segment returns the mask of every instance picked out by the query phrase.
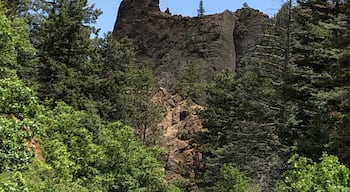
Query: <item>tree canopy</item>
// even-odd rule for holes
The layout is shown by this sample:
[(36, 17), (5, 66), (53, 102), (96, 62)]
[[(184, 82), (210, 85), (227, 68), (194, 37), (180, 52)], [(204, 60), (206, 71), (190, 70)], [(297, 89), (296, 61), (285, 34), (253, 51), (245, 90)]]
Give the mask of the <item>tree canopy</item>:
[[(110, 33), (101, 37), (92, 25), (102, 12), (89, 4), (87, 0), (21, 0), (11, 1), (1, 0), (0, 8), (0, 191), (18, 192), (55, 191), (98, 191), (102, 192), (117, 191), (123, 192), (138, 191), (146, 192), (213, 191), (349, 191), (350, 123), (350, 1), (290, 0), (285, 2), (278, 13), (273, 17), (258, 43), (247, 57), (240, 58), (236, 72), (228, 69), (218, 73), (212, 81), (206, 82), (201, 79), (201, 69), (195, 64), (189, 64), (179, 77), (176, 91), (185, 98), (204, 105), (200, 115), (205, 130), (189, 136), (191, 145), (201, 153), (194, 161), (195, 177), (188, 181), (194, 185), (179, 188), (166, 179), (161, 161), (165, 150), (157, 146), (154, 138), (148, 138), (149, 131), (156, 131), (157, 124), (163, 117), (163, 107), (151, 102), (156, 89), (156, 82), (149, 64), (136, 59), (136, 53), (131, 42), (127, 39), (116, 40)], [(204, 16), (204, 1), (200, 1), (198, 16)]]

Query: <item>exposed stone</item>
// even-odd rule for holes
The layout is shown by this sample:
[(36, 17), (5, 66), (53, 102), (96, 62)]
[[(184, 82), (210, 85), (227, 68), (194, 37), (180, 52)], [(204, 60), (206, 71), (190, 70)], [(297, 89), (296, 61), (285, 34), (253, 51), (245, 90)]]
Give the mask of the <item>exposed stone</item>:
[(113, 32), (113, 36), (119, 39), (127, 36), (134, 43), (137, 54), (137, 60), (149, 63), (153, 70), (159, 85), (172, 90), (177, 77), (181, 71), (186, 70), (189, 65), (193, 63), (201, 66), (205, 79), (211, 79), (215, 73), (226, 68), (235, 69), (237, 61), (255, 45), (258, 34), (262, 33), (268, 17), (264, 14), (256, 10), (249, 8), (242, 9), (236, 12), (226, 11), (220, 14), (209, 15), (201, 17), (184, 17), (177, 15), (172, 15), (160, 11), (159, 6), (159, 0), (123, 0), (120, 6), (116, 23)]
[[(158, 128), (163, 133), (160, 138), (156, 138), (165, 149), (166, 153), (164, 159), (166, 176), (168, 180), (183, 179), (189, 179), (194, 177), (195, 175), (193, 168), (196, 161), (200, 159), (201, 155), (191, 146), (190, 141), (183, 136), (187, 134), (192, 134), (203, 130), (203, 128), (197, 112), (204, 109), (202, 107), (192, 102), (190, 104), (178, 95), (171, 95), (165, 88), (160, 88), (156, 95), (152, 98), (152, 102), (162, 105), (166, 108), (166, 115), (160, 124), (159, 122)], [(181, 114), (187, 114), (187, 116), (180, 120)]]
[(28, 149), (32, 152), (34, 153), (34, 157), (36, 160), (40, 160), (43, 161), (44, 159), (42, 155), (40, 146), (39, 141), (37, 137), (32, 137), (34, 138), (31, 138), (27, 145)]
[(236, 11), (237, 20), (235, 24), (235, 29), (234, 36), (237, 59), (237, 70), (243, 67), (240, 66), (242, 57), (247, 57), (251, 56), (256, 47), (257, 41), (260, 37), (262, 33), (266, 28), (269, 21), (267, 15), (262, 15), (260, 11), (250, 8), (244, 8)]

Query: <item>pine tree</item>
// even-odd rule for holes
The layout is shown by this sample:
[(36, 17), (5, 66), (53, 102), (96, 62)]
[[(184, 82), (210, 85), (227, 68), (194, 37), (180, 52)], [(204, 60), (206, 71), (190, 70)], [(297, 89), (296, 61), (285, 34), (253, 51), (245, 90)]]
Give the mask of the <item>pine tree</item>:
[[(344, 15), (344, 11), (347, 4), (331, 3), (324, 1), (303, 1), (299, 2), (297, 22), (299, 29), (295, 36), (298, 43), (295, 46), (292, 51), (295, 56), (294, 61), (295, 65), (289, 66), (285, 92), (289, 101), (293, 107), (288, 117), (285, 139), (290, 145), (294, 145), (298, 153), (316, 160), (321, 156), (322, 152), (331, 150), (330, 146), (335, 146), (339, 149), (346, 146), (337, 142), (333, 136), (337, 134), (339, 127), (344, 126), (342, 122), (342, 117), (348, 114), (341, 105), (344, 92), (339, 90), (346, 90), (347, 83), (338, 81), (338, 77), (343, 76), (348, 66), (344, 65), (340, 65), (343, 54), (348, 48), (348, 36), (340, 34), (348, 34), (348, 22)], [(337, 143), (340, 145), (333, 145)]]
[(209, 129), (207, 133), (201, 133), (198, 140), (202, 141), (204, 145), (201, 149), (203, 153), (203, 164), (199, 172), (199, 186), (208, 189), (208, 191), (212, 190), (211, 186), (221, 178), (216, 172), (223, 163), (230, 163), (237, 167), (264, 190), (270, 190), (273, 185), (275, 179), (279, 177), (282, 168), (284, 156), (288, 150), (288, 146), (282, 145), (283, 137), (281, 138), (289, 110), (289, 104), (284, 97), (283, 90), (284, 83), (287, 73), (287, 68), (291, 65), (290, 50), (292, 46), (291, 32), (292, 26), (292, 12), (291, 1), (285, 4), (276, 17), (272, 20), (272, 24), (262, 36), (260, 43), (248, 58), (242, 58), (242, 64), (235, 75), (226, 72), (219, 76), (214, 82), (214, 86), (209, 88), (208, 93), (208, 107), (202, 116), (204, 121), (203, 126)]
[(200, 0), (199, 7), (199, 9), (197, 9), (198, 15), (198, 17), (200, 17), (204, 16), (205, 12), (204, 5), (203, 4), (203, 0)]
[(246, 175), (252, 179), (265, 189), (269, 188), (273, 182), (272, 176), (280, 174), (277, 172), (280, 163), (279, 156), (279, 151), (281, 148), (276, 132), (277, 126), (279, 125), (278, 112), (271, 105), (270, 100), (274, 93), (273, 89), (269, 88), (269, 80), (265, 78), (259, 67), (254, 68), (248, 65), (244, 76), (238, 78), (234, 78), (233, 73), (228, 71), (224, 72), (215, 79), (213, 87), (210, 87), (208, 91), (208, 106), (203, 115), (202, 115), (204, 127), (208, 128), (208, 132), (201, 133), (197, 139), (201, 146), (200, 150), (203, 154), (203, 163), (197, 173), (199, 178), (199, 186), (211, 192), (213, 186), (220, 178), (217, 172), (221, 165), (227, 163), (236, 166)]
[(118, 41), (109, 35), (103, 38), (96, 38), (94, 44), (94, 48), (97, 53), (92, 59), (92, 61), (96, 67), (94, 74), (96, 80), (92, 85), (92, 90), (94, 90), (91, 94), (92, 99), (96, 102), (98, 112), (102, 118), (110, 121), (119, 120), (128, 121), (124, 123), (130, 124), (129, 119), (132, 110), (128, 104), (126, 95), (128, 93), (128, 88), (132, 83), (132, 75), (135, 64), (135, 53), (129, 41), (125, 40)]
[(71, 0), (60, 0), (62, 1), (41, 2), (41, 11), (43, 11), (41, 23), (33, 28), (33, 43), (38, 52), (39, 63), (38, 70), (38, 77), (37, 81), (39, 84), (38, 92), (39, 97), (43, 99), (47, 98), (59, 101), (64, 101), (78, 108), (84, 108), (89, 98), (87, 94), (90, 90), (89, 86), (94, 80), (90, 78), (95, 68), (91, 62), (93, 54), (91, 47), (91, 41), (90, 37), (92, 30), (88, 25), (95, 21), (100, 12), (92, 7), (89, 7), (86, 0), (73, 1)]
[(162, 116), (162, 108), (150, 101), (152, 96), (155, 94), (155, 84), (153, 74), (150, 68), (141, 63), (136, 63), (135, 58), (135, 53), (130, 42), (126, 38), (118, 41), (108, 34), (105, 38), (101, 39), (101, 42), (97, 42), (96, 47), (98, 58), (94, 58), (93, 61), (98, 68), (96, 72), (96, 80), (93, 86), (94, 91), (91, 95), (92, 99), (97, 107), (99, 114), (105, 119), (109, 121), (119, 120), (134, 128), (141, 140), (148, 144), (154, 144), (154, 141), (152, 141), (147, 137), (150, 132), (156, 133), (156, 125)]

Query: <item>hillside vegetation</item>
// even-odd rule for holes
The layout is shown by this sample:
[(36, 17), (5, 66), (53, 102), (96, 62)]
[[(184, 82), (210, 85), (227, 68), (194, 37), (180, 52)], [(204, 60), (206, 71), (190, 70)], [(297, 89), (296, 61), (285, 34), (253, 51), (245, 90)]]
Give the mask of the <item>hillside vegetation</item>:
[[(150, 63), (136, 61), (136, 53), (131, 42), (127, 39), (116, 40), (110, 33), (101, 37), (92, 25), (101, 13), (85, 0), (62, 0), (56, 1), (32, 0), (0, 0), (0, 192), (80, 191), (157, 192), (203, 191), (234, 192), (275, 191), (282, 192), (350, 192), (350, 55), (350, 1), (331, 1), (311, 0), (287, 1), (270, 21), (269, 25), (249, 54), (240, 58), (236, 70), (224, 69), (212, 79), (202, 77), (201, 68), (195, 63), (189, 63), (187, 68), (179, 74), (174, 90), (187, 100), (182, 103), (200, 103), (203, 107), (196, 107), (202, 110), (191, 109), (193, 114), (200, 113), (201, 122), (192, 123), (203, 125), (204, 131), (188, 132), (181, 136), (191, 141), (185, 143), (201, 153), (191, 163), (191, 167), (182, 167), (184, 173), (191, 169), (191, 180), (166, 180), (163, 162), (167, 150), (157, 145), (154, 138), (148, 138), (167, 113), (163, 110), (174, 108), (171, 99), (167, 100), (168, 108), (151, 101), (157, 89)], [(174, 130), (176, 124), (169, 122)]]

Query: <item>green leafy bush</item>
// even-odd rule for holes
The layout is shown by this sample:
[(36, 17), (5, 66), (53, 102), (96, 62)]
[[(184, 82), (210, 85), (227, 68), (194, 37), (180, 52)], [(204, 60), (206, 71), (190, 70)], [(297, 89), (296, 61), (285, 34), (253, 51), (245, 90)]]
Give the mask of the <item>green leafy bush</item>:
[(285, 173), (283, 182), (279, 184), (276, 191), (283, 192), (346, 192), (350, 192), (350, 187), (349, 178), (350, 170), (339, 162), (337, 156), (327, 155), (325, 152), (320, 159), (320, 163), (314, 162), (310, 159), (303, 157), (298, 156), (300, 155), (294, 155), (289, 161), (289, 168)]
[(238, 169), (229, 164), (224, 164), (220, 170), (221, 176), (222, 177), (216, 184), (215, 191), (224, 192), (251, 192), (251, 186), (247, 177), (241, 173)]
[(34, 91), (27, 86), (22, 81), (18, 79), (14, 71), (9, 70), (5, 68), (0, 68), (0, 72), (3, 74), (0, 77), (0, 113), (5, 114), (12, 114), (22, 118), (25, 116), (33, 116), (38, 109), (37, 99), (35, 95)]

